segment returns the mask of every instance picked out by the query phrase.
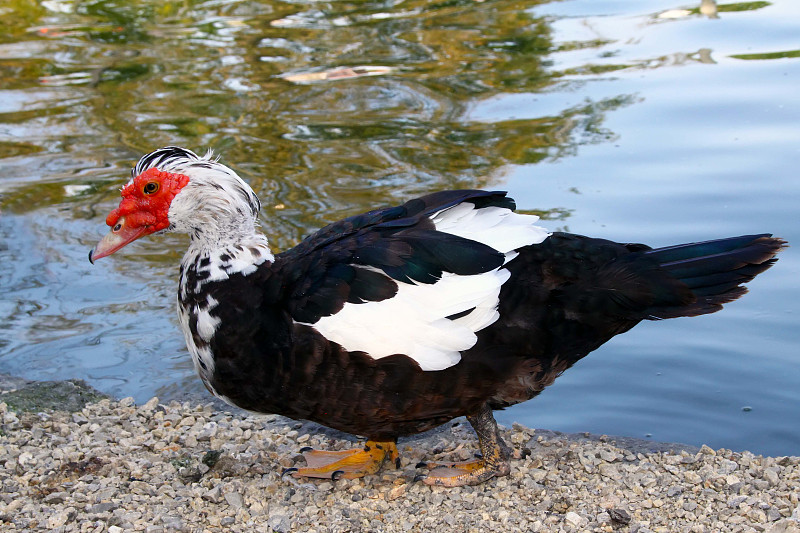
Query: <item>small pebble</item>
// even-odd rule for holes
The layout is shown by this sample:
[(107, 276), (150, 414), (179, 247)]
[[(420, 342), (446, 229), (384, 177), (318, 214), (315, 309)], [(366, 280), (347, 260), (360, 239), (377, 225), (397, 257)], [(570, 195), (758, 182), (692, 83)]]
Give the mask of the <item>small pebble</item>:
[(583, 527), (588, 521), (584, 518), (578, 514), (570, 510), (565, 516), (565, 520), (575, 527)]
[(232, 508), (238, 509), (243, 506), (243, 499), (240, 493), (233, 492), (229, 492), (224, 495), (225, 499)]

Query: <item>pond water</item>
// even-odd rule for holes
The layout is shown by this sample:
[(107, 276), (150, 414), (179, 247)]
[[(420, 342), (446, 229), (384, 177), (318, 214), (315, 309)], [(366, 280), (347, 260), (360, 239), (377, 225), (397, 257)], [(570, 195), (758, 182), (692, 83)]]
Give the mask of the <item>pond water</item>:
[[(139, 155), (171, 143), (201, 151), (210, 147), (254, 186), (264, 202), (262, 224), (276, 250), (294, 245), (308, 232), (341, 217), (443, 188), (478, 187), (508, 189), (520, 208), (541, 214), (547, 227), (622, 241), (662, 245), (766, 231), (800, 244), (800, 98), (800, 5), (795, 0), (686, 4), (665, 1), (395, 0), (365, 2), (296, 0), (7, 0), (0, 5), (0, 319), (0, 371), (39, 380), (80, 378), (113, 395), (168, 398), (184, 391), (203, 392), (179, 334), (174, 308), (178, 262), (187, 242), (180, 236), (155, 237), (135, 244), (92, 267), (86, 253), (105, 232), (104, 218)], [(775, 267), (750, 285), (752, 293), (713, 316), (642, 324), (584, 359), (537, 399), (499, 414), (500, 423), (652, 438), (777, 455), (800, 454), (800, 263), (790, 247)]]

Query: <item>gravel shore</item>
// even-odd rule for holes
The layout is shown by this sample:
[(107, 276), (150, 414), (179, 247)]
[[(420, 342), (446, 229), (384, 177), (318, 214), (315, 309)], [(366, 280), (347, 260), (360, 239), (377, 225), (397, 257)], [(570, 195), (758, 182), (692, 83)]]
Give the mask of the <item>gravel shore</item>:
[(350, 532), (450, 531), (465, 532), (511, 531), (694, 532), (800, 532), (800, 457), (760, 457), (748, 452), (716, 450), (600, 436), (562, 434), (517, 426), (505, 430), (505, 438), (515, 451), (511, 475), (476, 487), (441, 489), (414, 482), (418, 462), (428, 459), (468, 459), (477, 447), (473, 432), (465, 422), (456, 420), (433, 432), (399, 441), (402, 465), (359, 480), (304, 481), (280, 477), (281, 469), (301, 461), (297, 451), (305, 446), (339, 449), (354, 446), (353, 438), (310, 423), (302, 423), (276, 416), (260, 416), (220, 411), (217, 405), (173, 401), (165, 404), (154, 398), (140, 406), (129, 398), (117, 401), (82, 392), (82, 382), (69, 382), (88, 403), (72, 411), (34, 411), (19, 406), (26, 383), (17, 384), (21, 390), (0, 396), (0, 531), (111, 532), (135, 531)]

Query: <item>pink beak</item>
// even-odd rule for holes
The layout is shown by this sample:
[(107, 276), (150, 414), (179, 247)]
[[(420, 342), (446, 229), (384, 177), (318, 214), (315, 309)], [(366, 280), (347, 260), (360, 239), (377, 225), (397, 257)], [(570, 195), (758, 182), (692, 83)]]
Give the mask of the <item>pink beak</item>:
[(116, 224), (107, 235), (100, 240), (94, 249), (89, 252), (89, 259), (91, 263), (98, 259), (110, 255), (130, 243), (146, 234), (150, 226), (130, 227), (126, 226), (125, 222), (125, 217), (120, 217)]

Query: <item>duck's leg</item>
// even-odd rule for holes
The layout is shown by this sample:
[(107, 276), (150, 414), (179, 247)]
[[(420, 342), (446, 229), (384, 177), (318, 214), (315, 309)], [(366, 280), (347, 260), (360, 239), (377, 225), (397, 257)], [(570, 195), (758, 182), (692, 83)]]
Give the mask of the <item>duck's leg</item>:
[(319, 451), (305, 448), (302, 452), (308, 467), (298, 468), (287, 468), (283, 473), (298, 477), (307, 477), (333, 479), (353, 479), (377, 472), (386, 460), (397, 466), (399, 459), (399, 453), (394, 441), (381, 442), (368, 440), (363, 448), (339, 451)]
[(493, 477), (507, 476), (510, 472), (509, 456), (511, 451), (499, 434), (497, 424), (488, 405), (484, 405), (482, 409), (475, 415), (466, 417), (477, 434), (482, 457), (473, 461), (458, 463), (428, 463), (427, 466), (433, 468), (422, 480), (429, 485), (450, 487), (479, 484)]

